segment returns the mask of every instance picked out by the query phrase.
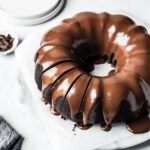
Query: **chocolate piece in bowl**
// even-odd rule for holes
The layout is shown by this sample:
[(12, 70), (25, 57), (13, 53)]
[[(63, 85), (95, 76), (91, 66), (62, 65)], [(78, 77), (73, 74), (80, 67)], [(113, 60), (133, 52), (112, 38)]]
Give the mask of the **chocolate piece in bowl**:
[(12, 49), (14, 38), (13, 39), (9, 33), (6, 37), (5, 35), (0, 35), (0, 50), (1, 52), (9, 50), (11, 47)]

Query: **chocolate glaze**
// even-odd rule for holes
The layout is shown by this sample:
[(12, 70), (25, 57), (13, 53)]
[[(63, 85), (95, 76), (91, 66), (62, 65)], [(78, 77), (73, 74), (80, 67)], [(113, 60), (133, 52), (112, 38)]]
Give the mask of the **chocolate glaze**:
[(113, 75), (115, 73), (115, 69), (114, 69), (110, 71), (108, 75)]
[(90, 124), (85, 125), (76, 123), (75, 125), (74, 123), (74, 127), (73, 130), (74, 132), (76, 127), (77, 127), (82, 130), (86, 130), (92, 127), (92, 125)]
[(51, 106), (50, 109), (50, 110), (53, 115), (57, 116), (61, 115), (54, 109), (53, 110)]
[(127, 126), (127, 129), (132, 132), (135, 133), (142, 133), (146, 132), (150, 130), (150, 117), (149, 119), (148, 115), (143, 115), (143, 114), (137, 117), (137, 118), (133, 120), (133, 119), (126, 122)]
[(111, 129), (111, 125), (107, 124), (104, 122), (100, 124), (102, 130), (106, 131), (110, 131)]
[[(66, 19), (59, 25), (47, 32), (42, 39), (40, 48), (35, 55), (36, 68), (35, 75), (36, 82), (40, 90), (42, 90), (44, 101), (50, 103), (52, 112), (59, 113), (64, 117), (76, 122), (84, 128), (90, 124), (100, 123), (105, 121), (106, 125), (102, 125), (103, 130), (110, 130), (110, 124), (114, 122), (125, 121), (129, 120), (128, 125), (134, 134), (149, 131), (149, 119), (145, 115), (143, 120), (145, 124), (141, 123), (141, 119), (136, 117), (141, 114), (141, 110), (149, 111), (150, 103), (150, 78), (149, 74), (150, 66), (150, 36), (144, 27), (136, 25), (132, 19), (122, 15), (113, 15), (106, 13), (102, 13), (98, 14), (90, 12), (84, 12), (76, 15), (72, 18)], [(94, 68), (94, 64), (105, 63), (106, 61), (116, 68), (106, 77), (99, 77), (90, 75), (89, 72)]]

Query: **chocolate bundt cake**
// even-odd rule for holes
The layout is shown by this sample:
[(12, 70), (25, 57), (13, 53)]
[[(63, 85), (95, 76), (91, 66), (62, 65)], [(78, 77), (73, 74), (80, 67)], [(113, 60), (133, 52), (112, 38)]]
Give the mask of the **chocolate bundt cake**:
[[(35, 79), (39, 89), (42, 91), (42, 99), (45, 103), (49, 103), (51, 112), (55, 115), (60, 115), (77, 123), (77, 126), (83, 129), (87, 129), (94, 124), (101, 123), (102, 128), (105, 130), (110, 130), (110, 123), (123, 121), (127, 123), (129, 130), (135, 133), (145, 132), (150, 130), (150, 120), (148, 116), (150, 113), (150, 36), (147, 31), (143, 26), (137, 26), (134, 21), (127, 17), (122, 15), (113, 15), (106, 13), (102, 13), (98, 14), (90, 12), (84, 12), (78, 14), (71, 18), (63, 20), (60, 25), (55, 27), (46, 33), (43, 38), (40, 47), (35, 56), (36, 69), (35, 70)], [(110, 63), (114, 68), (108, 75), (103, 77), (92, 75), (90, 72), (94, 69), (94, 65), (97, 64), (106, 63), (106, 62)]]

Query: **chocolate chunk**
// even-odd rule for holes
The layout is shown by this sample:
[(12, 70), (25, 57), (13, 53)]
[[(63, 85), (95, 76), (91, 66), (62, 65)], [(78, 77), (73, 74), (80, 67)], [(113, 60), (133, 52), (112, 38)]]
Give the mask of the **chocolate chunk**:
[(9, 33), (7, 36), (3, 35), (0, 35), (0, 50), (1, 52), (9, 50), (11, 47), (12, 49), (14, 38), (11, 37)]

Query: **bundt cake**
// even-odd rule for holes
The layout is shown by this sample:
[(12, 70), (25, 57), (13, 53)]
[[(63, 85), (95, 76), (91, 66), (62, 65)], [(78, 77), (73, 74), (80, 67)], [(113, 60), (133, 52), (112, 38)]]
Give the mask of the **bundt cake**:
[[(129, 130), (135, 133), (142, 133), (150, 130), (150, 119), (148, 116), (150, 113), (150, 36), (147, 31), (143, 26), (137, 26), (129, 17), (122, 15), (112, 15), (106, 12), (98, 14), (90, 12), (82, 12), (71, 18), (63, 20), (61, 24), (55, 27), (46, 33), (41, 41), (41, 45), (35, 56), (35, 62), (36, 66), (35, 71), (35, 80), (38, 86), (38, 89), (42, 91), (42, 99), (47, 105), (49, 102), (51, 112), (55, 115), (60, 115), (64, 118), (74, 121), (79, 128), (86, 129), (95, 124), (100, 123), (103, 130), (110, 130), (110, 124), (114, 122), (118, 122), (122, 121), (126, 122)], [(100, 64), (108, 62), (115, 68), (106, 76), (100, 76), (92, 75), (91, 72), (94, 68), (94, 64)]]

